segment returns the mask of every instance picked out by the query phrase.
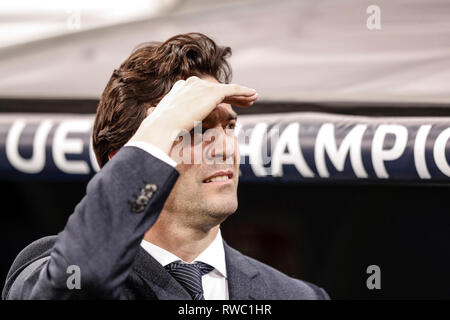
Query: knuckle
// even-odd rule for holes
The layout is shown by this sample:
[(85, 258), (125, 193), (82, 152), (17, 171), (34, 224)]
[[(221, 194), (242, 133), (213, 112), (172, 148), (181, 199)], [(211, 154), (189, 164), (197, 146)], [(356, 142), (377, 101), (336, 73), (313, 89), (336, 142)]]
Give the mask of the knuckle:
[(189, 76), (191, 77), (187, 78), (186, 82), (189, 83), (194, 83), (198, 81), (199, 80), (201, 80), (196, 76)]
[(174, 85), (175, 86), (181, 85), (186, 81), (184, 80), (179, 80), (175, 82)]

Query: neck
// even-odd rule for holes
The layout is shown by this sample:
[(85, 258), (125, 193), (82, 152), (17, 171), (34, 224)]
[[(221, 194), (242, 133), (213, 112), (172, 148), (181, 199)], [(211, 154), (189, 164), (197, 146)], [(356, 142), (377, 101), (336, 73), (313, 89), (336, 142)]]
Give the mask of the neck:
[(160, 216), (152, 227), (145, 234), (144, 239), (172, 253), (184, 261), (190, 263), (202, 253), (214, 240), (219, 230), (220, 224), (206, 230), (201, 228), (197, 228), (181, 224), (164, 218), (172, 216), (169, 214), (164, 214), (161, 212)]

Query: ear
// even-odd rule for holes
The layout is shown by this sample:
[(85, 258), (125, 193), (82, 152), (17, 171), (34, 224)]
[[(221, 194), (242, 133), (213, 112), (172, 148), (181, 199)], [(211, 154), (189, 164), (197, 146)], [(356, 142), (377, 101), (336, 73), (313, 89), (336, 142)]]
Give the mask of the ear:
[(111, 160), (112, 158), (119, 150), (115, 150), (115, 151), (110, 152), (108, 156), (108, 159)]

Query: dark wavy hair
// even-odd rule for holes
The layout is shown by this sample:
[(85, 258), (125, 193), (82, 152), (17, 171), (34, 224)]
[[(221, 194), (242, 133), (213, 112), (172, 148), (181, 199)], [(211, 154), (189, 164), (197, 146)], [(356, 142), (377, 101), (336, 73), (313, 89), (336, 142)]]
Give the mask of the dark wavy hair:
[(134, 50), (131, 54), (112, 75), (104, 90), (97, 109), (93, 130), (93, 146), (98, 163), (102, 168), (106, 163), (110, 153), (119, 149), (130, 139), (146, 116), (148, 108), (155, 106), (169, 91), (175, 82), (181, 79), (186, 79), (191, 76), (212, 76), (222, 83), (230, 83), (232, 74), (231, 68), (226, 59), (231, 56), (231, 48), (218, 46), (213, 40), (201, 33), (189, 33), (174, 36), (164, 42), (156, 42), (144, 43)]

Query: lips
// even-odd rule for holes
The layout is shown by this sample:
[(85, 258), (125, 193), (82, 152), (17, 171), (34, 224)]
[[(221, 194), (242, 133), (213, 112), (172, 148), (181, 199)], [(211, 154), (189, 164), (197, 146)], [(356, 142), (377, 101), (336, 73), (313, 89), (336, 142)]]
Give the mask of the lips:
[(219, 171), (210, 176), (203, 180), (203, 183), (209, 183), (214, 182), (227, 181), (232, 179), (233, 177), (233, 173), (231, 170), (228, 170), (224, 171)]

